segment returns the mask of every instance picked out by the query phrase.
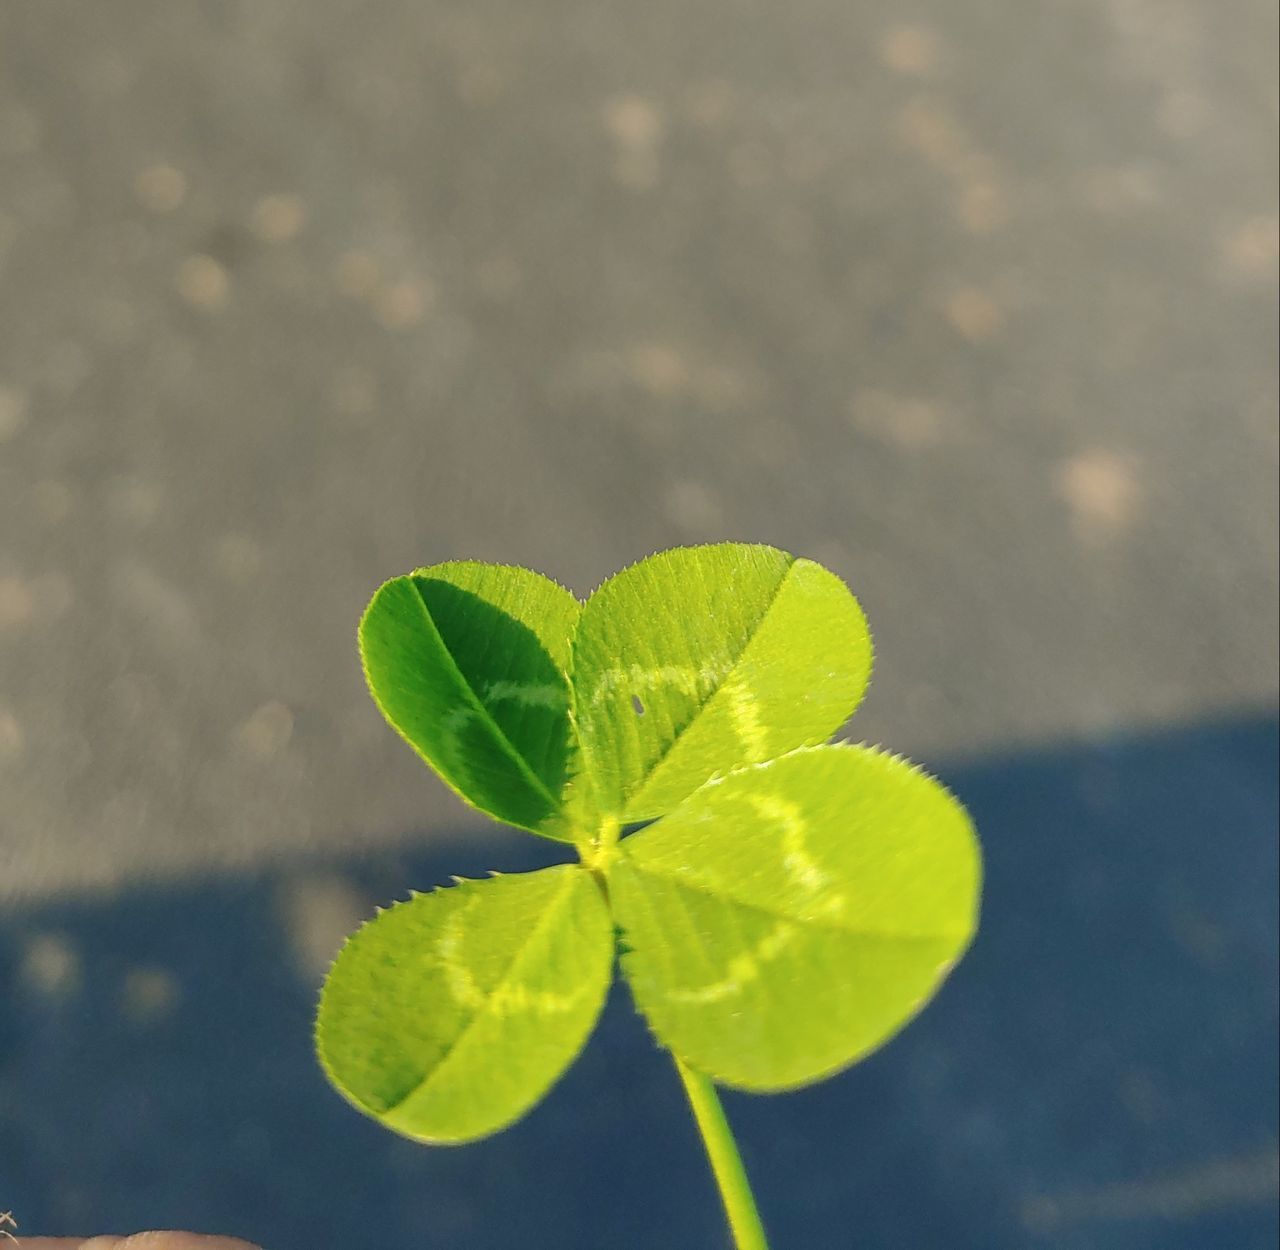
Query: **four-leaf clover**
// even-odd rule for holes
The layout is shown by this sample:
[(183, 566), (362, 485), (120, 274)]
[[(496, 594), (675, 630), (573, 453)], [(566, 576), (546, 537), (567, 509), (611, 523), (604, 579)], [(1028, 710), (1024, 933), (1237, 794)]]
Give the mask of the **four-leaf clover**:
[(903, 760), (869, 747), (826, 743), (863, 698), (873, 654), (863, 612), (842, 581), (817, 564), (762, 545), (723, 544), (672, 550), (639, 562), (606, 581), (584, 603), (539, 573), (470, 561), (442, 564), (391, 580), (377, 591), (359, 627), (368, 686), (389, 722), (465, 801), (499, 820), (577, 847), (580, 862), (465, 882), (392, 905), (350, 938), (327, 978), (317, 1022), (317, 1050), (332, 1081), (356, 1106), (402, 1134), (427, 1142), (461, 1142), (500, 1130), (535, 1105), (585, 1044), (604, 1002), (619, 949), (621, 968), (654, 1035), (686, 1067), (741, 1090), (770, 1091), (802, 1085), (838, 1071), (885, 1041), (920, 1009), (969, 943), (977, 921), (980, 852), (965, 810), (940, 784)]

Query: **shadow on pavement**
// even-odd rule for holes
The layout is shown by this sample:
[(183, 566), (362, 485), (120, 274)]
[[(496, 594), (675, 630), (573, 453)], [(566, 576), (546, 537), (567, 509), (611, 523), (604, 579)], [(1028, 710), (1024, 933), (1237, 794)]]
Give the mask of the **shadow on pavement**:
[[(1261, 718), (998, 759), (944, 774), (975, 814), (988, 862), (983, 926), (978, 942), (932, 1007), (886, 1050), (827, 1084), (788, 1096), (727, 1099), (777, 1247), (1116, 1247), (1127, 1250), (1270, 1246), (1276, 1239), (1277, 720)], [(254, 876), (33, 907), (0, 919), (0, 1208), (12, 1206), (27, 1232), (66, 1233), (172, 1226), (240, 1234), (275, 1250), (347, 1247), (703, 1248), (723, 1244), (719, 1212), (674, 1076), (619, 990), (586, 1052), (546, 1102), (514, 1129), (472, 1147), (428, 1149), (395, 1139), (348, 1108), (325, 1084), (311, 1057), (310, 1032), (317, 968), (341, 914), (461, 875), (546, 863), (546, 844), (513, 839), (319, 863)]]

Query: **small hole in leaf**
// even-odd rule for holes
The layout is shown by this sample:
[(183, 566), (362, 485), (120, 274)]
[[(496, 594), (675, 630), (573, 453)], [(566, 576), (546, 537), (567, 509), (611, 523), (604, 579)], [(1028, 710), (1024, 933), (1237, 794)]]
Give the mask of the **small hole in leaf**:
[(640, 716), (644, 715), (645, 711), (644, 705), (638, 695), (633, 695), (631, 700), (633, 708), (636, 714)]

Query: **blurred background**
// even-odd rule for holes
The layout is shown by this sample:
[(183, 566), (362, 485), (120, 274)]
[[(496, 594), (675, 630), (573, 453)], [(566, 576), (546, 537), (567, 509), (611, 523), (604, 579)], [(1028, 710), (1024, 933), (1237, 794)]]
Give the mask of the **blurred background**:
[(168, 1225), (234, 1233), (276, 1250), (343, 1247), (723, 1247), (719, 1210), (676, 1081), (620, 991), (587, 1051), (544, 1105), (506, 1134), (467, 1149), (417, 1148), (357, 1116), (324, 1084), (309, 1049), (315, 987), (343, 935), (378, 904), (462, 874), (546, 863), (556, 849), (489, 825), (459, 805), (384, 725), (363, 689), (353, 644), (357, 616), (379, 581), (425, 563), (466, 556), (532, 565), (581, 592), (657, 547), (724, 538), (766, 541), (826, 563), (855, 588), (877, 634), (877, 677), (850, 736), (888, 743), (937, 770), (973, 808), (989, 863), (983, 932), (935, 1004), (885, 1051), (823, 1086), (789, 1096), (727, 1100), (778, 1248), (1254, 1248), (1277, 1239), (1277, 403), (1276, 8), (1266, 0), (856, 0), (839, 3), (433, 0), (205, 2), (6, 0), (0, 7), (0, 1201), (29, 1233), (86, 1233)]

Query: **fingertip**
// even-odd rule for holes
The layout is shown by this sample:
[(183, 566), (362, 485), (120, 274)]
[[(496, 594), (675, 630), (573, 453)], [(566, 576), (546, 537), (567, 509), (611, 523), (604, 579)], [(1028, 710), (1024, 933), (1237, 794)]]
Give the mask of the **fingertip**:
[[(49, 1242), (48, 1250), (260, 1250), (258, 1246), (233, 1238), (167, 1231), (153, 1231), (124, 1236), (97, 1236), (82, 1242), (58, 1240)], [(32, 1242), (32, 1250), (42, 1250), (38, 1242)]]

